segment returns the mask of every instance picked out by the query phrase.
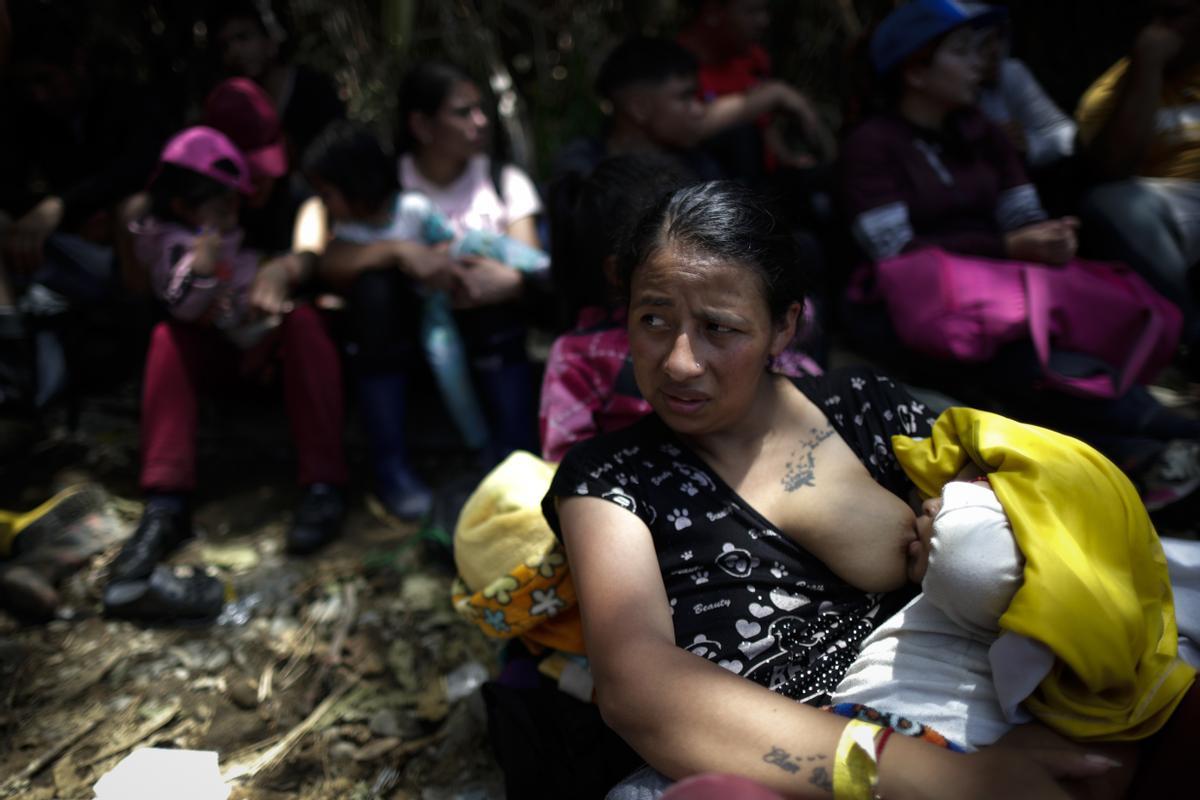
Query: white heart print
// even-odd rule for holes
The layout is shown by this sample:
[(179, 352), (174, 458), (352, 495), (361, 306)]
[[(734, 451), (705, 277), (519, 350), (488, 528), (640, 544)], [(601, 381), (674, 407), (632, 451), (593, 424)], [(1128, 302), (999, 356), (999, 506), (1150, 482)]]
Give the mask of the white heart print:
[(742, 619), (738, 619), (735, 625), (737, 632), (744, 638), (750, 638), (756, 636), (761, 632), (762, 628), (759, 623), (749, 621)]
[(759, 604), (754, 602), (753, 602), (749, 604), (749, 610), (752, 616), (759, 619), (773, 614), (775, 610), (769, 606)]
[(770, 591), (770, 598), (772, 603), (778, 608), (784, 611), (791, 611), (809, 603), (809, 599), (802, 594), (792, 595), (780, 589), (777, 588)]

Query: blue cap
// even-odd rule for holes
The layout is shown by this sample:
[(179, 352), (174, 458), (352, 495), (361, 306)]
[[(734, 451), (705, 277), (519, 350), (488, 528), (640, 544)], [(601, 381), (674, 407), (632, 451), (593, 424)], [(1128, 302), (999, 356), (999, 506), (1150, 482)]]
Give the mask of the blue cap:
[(965, 24), (985, 24), (1000, 20), (1007, 15), (1007, 9), (971, 2), (961, 2), (957, 0), (912, 0), (889, 14), (877, 28), (870, 41), (870, 56), (875, 70), (880, 76), (889, 72), (911, 55), (939, 37)]

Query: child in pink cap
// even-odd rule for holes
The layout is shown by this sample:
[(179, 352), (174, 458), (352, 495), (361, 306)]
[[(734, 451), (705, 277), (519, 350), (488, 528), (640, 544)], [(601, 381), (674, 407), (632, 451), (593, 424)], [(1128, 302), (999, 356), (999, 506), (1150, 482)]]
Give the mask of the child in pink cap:
[[(289, 551), (310, 553), (337, 535), (344, 515), (347, 474), (342, 445), (343, 402), (339, 356), (315, 308), (291, 301), (292, 290), (307, 279), (303, 260), (282, 258), (264, 262), (258, 252), (243, 247), (238, 218), (240, 199), (252, 192), (251, 170), (240, 152), (223, 133), (208, 127), (192, 127), (174, 136), (163, 150), (158, 171), (150, 186), (151, 212), (135, 229), (138, 258), (150, 269), (153, 291), (171, 317), (154, 328), (147, 353), (142, 402), (142, 486), (148, 496), (143, 519), (110, 568), (110, 587), (142, 581), (153, 596), (155, 565), (191, 533), (189, 496), (195, 486), (196, 390), (220, 372), (256, 376), (269, 359), (279, 358), (286, 406), (297, 454), (303, 496), (287, 539)], [(125, 616), (153, 613), (163, 599), (147, 596), (108, 611)]]

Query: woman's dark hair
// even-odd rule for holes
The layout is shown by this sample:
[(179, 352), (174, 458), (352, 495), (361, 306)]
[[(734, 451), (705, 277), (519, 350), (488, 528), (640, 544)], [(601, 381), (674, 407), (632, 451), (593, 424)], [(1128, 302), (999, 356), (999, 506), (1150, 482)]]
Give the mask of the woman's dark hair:
[[(175, 164), (162, 163), (148, 188), (150, 199), (150, 214), (161, 221), (181, 222), (173, 206), (176, 200), (190, 209), (235, 190), (207, 176)], [(231, 175), (236, 175), (236, 166), (229, 162)], [(217, 162), (214, 166), (221, 167), (223, 162)]]
[(251, 21), (264, 36), (270, 36), (271, 32), (259, 6), (251, 0), (218, 0), (218, 2), (211, 4), (205, 20), (210, 36), (216, 37), (224, 26), (233, 21)]
[(456, 66), (444, 62), (428, 61), (419, 64), (410, 70), (402, 80), (398, 94), (399, 119), (396, 128), (396, 153), (412, 152), (415, 141), (408, 120), (410, 114), (417, 112), (430, 116), (434, 116), (445, 102), (453, 87), (459, 83), (475, 83), (468, 75)]
[(584, 306), (613, 304), (618, 300), (605, 274), (604, 262), (619, 251), (623, 241), (643, 213), (661, 197), (691, 182), (693, 178), (676, 159), (663, 155), (647, 153), (617, 156), (604, 160), (589, 174), (569, 173), (550, 186), (551, 266), (554, 284), (565, 305), (564, 322), (571, 325)]
[(623, 289), (628, 293), (635, 272), (662, 250), (672, 246), (678, 251), (745, 267), (759, 278), (773, 320), (782, 320), (792, 303), (805, 301), (808, 285), (805, 265), (800, 262), (793, 225), (766, 197), (738, 183), (731, 181), (713, 181), (683, 188), (663, 198), (643, 215), (623, 247), (619, 261)]
[(595, 83), (595, 91), (598, 96), (611, 101), (615, 93), (630, 86), (639, 85), (661, 85), (672, 78), (683, 77), (694, 77), (698, 71), (698, 62), (692, 53), (672, 40), (640, 36), (635, 36), (626, 39), (616, 46), (605, 59), (600, 68)]
[(333, 186), (353, 208), (373, 213), (383, 207), (399, 189), (394, 158), (385, 151), (376, 136), (364, 126), (345, 120), (335, 120), (325, 127), (306, 149), (302, 161), (302, 172)]

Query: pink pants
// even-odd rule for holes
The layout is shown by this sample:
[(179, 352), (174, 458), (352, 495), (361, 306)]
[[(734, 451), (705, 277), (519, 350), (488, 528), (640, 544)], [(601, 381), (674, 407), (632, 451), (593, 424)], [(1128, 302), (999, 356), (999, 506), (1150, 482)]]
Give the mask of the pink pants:
[(298, 461), (298, 481), (302, 486), (319, 482), (344, 485), (348, 478), (342, 443), (343, 405), (341, 370), (338, 354), (317, 311), (309, 306), (297, 306), (269, 336), (249, 351), (240, 351), (213, 328), (171, 320), (157, 324), (152, 333), (145, 368), (142, 401), (142, 489), (149, 491), (191, 491), (195, 486), (195, 460), (198, 393), (224, 378), (254, 376), (276, 352), (282, 364), (284, 398)]

